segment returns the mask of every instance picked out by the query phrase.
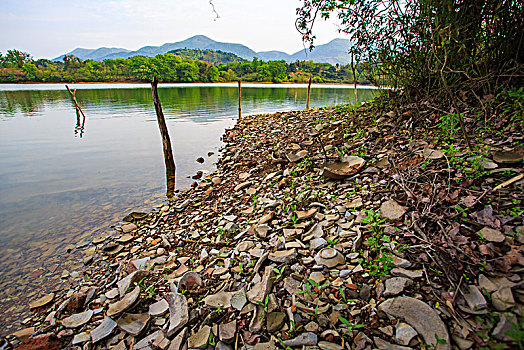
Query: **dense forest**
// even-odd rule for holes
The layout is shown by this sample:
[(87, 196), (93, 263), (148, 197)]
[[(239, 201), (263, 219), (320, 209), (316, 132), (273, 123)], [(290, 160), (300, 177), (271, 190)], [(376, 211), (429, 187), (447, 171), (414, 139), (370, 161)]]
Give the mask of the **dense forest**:
[[(30, 54), (16, 50), (8, 50), (5, 55), (0, 53), (0, 82), (92, 82), (151, 81), (155, 75), (161, 82), (228, 82), (240, 80), (251, 82), (307, 82), (311, 75), (314, 83), (347, 83), (354, 82), (351, 65), (341, 65), (333, 66), (327, 63), (316, 63), (312, 61), (299, 61), (287, 63), (283, 60), (266, 62), (255, 58), (251, 61), (243, 60), (232, 54), (209, 50), (200, 50), (182, 49), (153, 57), (136, 56), (128, 59), (107, 59), (103, 61), (85, 60), (67, 54), (62, 61), (53, 61), (46, 59), (34, 60)], [(357, 74), (357, 80), (361, 83), (368, 83), (363, 74)]]

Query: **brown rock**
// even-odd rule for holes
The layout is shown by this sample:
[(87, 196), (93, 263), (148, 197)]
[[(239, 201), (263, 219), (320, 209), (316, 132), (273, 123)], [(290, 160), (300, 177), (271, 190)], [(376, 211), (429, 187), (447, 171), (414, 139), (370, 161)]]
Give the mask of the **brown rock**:
[(62, 344), (58, 338), (54, 333), (47, 333), (49, 334), (44, 334), (29, 338), (24, 341), (20, 345), (17, 349), (22, 350), (59, 350), (62, 348)]
[(69, 313), (76, 313), (82, 311), (83, 309), (86, 298), (86, 294), (82, 293), (74, 293), (70, 298), (67, 304), (66, 309)]

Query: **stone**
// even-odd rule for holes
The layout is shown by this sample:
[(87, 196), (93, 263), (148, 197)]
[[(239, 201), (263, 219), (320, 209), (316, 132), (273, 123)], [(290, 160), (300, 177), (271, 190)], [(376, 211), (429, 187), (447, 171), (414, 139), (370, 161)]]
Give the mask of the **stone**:
[(360, 299), (367, 301), (370, 299), (371, 293), (371, 285), (364, 284), (361, 288), (359, 295)]
[(496, 339), (508, 342), (512, 340), (512, 338), (506, 334), (509, 331), (514, 331), (515, 325), (519, 325), (515, 315), (510, 313), (502, 313), (498, 316), (500, 316), (499, 321), (496, 326), (491, 335)]
[(133, 240), (134, 238), (134, 236), (128, 233), (126, 233), (116, 239), (115, 241), (119, 243), (125, 244)]
[(208, 343), (209, 338), (211, 333), (211, 329), (209, 326), (205, 325), (203, 326), (202, 326), (198, 332), (194, 334), (189, 337), (187, 342), (188, 344), (188, 349), (199, 349), (205, 347)]
[(282, 264), (280, 263), (288, 264), (294, 259), (297, 257), (297, 253), (296, 249), (289, 249), (291, 250), (278, 251), (269, 254), (268, 257), (269, 260), (277, 263)]
[(268, 332), (271, 333), (275, 332), (281, 329), (285, 323), (286, 316), (284, 313), (280, 312), (271, 312), (267, 314), (266, 321), (266, 327)]
[(314, 250), (325, 247), (326, 246), (328, 242), (323, 238), (315, 238), (310, 241), (310, 250)]
[(122, 232), (124, 233), (128, 233), (133, 231), (137, 229), (137, 225), (133, 223), (129, 223), (129, 224), (122, 225)]
[(467, 303), (471, 309), (475, 311), (487, 308), (487, 304), (486, 300), (478, 288), (474, 285), (469, 285), (468, 288), (468, 292), (464, 293), (464, 297)]
[(218, 331), (219, 339), (224, 342), (229, 343), (233, 341), (235, 337), (236, 334), (237, 324), (236, 320), (234, 320), (230, 322), (225, 324), (220, 324), (219, 327)]
[(377, 348), (381, 350), (412, 350), (412, 348), (410, 347), (401, 346), (393, 344), (392, 344), (378, 337), (374, 337), (374, 341)]
[(67, 328), (76, 328), (81, 326), (89, 322), (92, 317), (94, 313), (93, 310), (89, 310), (84, 312), (71, 315), (71, 316), (67, 317), (62, 320), (62, 325)]
[(499, 243), (504, 241), (505, 240), (505, 236), (500, 231), (487, 227), (485, 227), (479, 231), (479, 235), (484, 239), (490, 242), (494, 242)]
[(324, 341), (319, 341), (317, 345), (321, 350), (343, 350), (343, 348), (342, 346), (335, 343)]
[(247, 298), (245, 293), (244, 290), (242, 290), (232, 295), (231, 300), (231, 306), (235, 309), (240, 311), (244, 307), (247, 302)]
[(284, 288), (289, 294), (294, 295), (298, 295), (298, 294), (301, 290), (301, 283), (298, 281), (291, 277), (287, 277), (284, 281)]
[(149, 306), (149, 314), (152, 316), (160, 316), (164, 314), (168, 311), (169, 307), (169, 306), (168, 302), (164, 299), (150, 305)]
[(444, 153), (442, 151), (426, 148), (424, 148), (423, 153), (424, 158), (433, 160), (437, 160), (442, 158), (444, 157)]
[(484, 275), (480, 275), (478, 279), (478, 282), (480, 290), (486, 293), (491, 293), (497, 290), (498, 289), (496, 285), (488, 278)]
[(384, 296), (387, 297), (396, 296), (402, 293), (406, 287), (413, 285), (413, 281), (407, 278), (403, 277), (394, 277), (385, 281), (385, 287)]
[[(446, 350), (451, 349), (449, 334), (445, 325), (435, 310), (422, 301), (409, 297), (396, 297), (383, 302), (378, 306), (378, 310), (396, 318), (400, 318), (413, 327), (423, 338), (426, 343), (435, 346), (435, 350)], [(435, 335), (446, 343), (437, 344)]]
[(251, 290), (247, 294), (247, 299), (253, 303), (263, 303), (267, 294), (269, 293), (272, 287), (273, 280), (272, 277), (274, 272), (271, 266), (266, 266), (264, 273), (260, 282), (253, 286)]
[(103, 294), (109, 299), (113, 299), (120, 295), (119, 294), (118, 288), (114, 288)]
[(309, 346), (313, 346), (317, 345), (318, 341), (318, 338), (316, 334), (311, 332), (307, 332), (300, 335), (293, 339), (288, 339), (283, 342), (285, 347), (294, 347)]
[(191, 271), (186, 273), (185, 273), (179, 281), (178, 285), (178, 289), (182, 291), (183, 290), (192, 290), (198, 287), (202, 287), (203, 286), (203, 282), (201, 277), (198, 273)]
[(493, 153), (493, 160), (498, 163), (503, 164), (509, 164), (522, 162), (524, 154), (523, 152), (519, 150), (520, 151), (498, 151)]
[[(320, 332), (321, 329), (319, 324), (313, 321), (312, 321), (307, 324), (306, 325), (304, 328), (307, 332), (311, 332), (316, 333)], [(339, 305), (341, 304), (336, 304)]]
[(207, 296), (204, 300), (206, 307), (227, 309), (227, 308), (231, 307), (231, 300), (233, 293), (229, 292), (223, 292), (223, 291), (216, 294), (214, 294)]
[(171, 342), (169, 346), (168, 350), (182, 350), (186, 343), (186, 337), (188, 332), (187, 328), (184, 328)]
[(402, 268), (397, 267), (391, 270), (391, 274), (394, 276), (398, 276), (407, 278), (412, 279), (419, 278), (423, 277), (423, 270), (409, 270)]
[(165, 335), (163, 332), (159, 332), (153, 341), (152, 345), (154, 349), (165, 350), (169, 346), (170, 342), (170, 341)]
[(144, 270), (139, 270), (130, 274), (121, 280), (117, 282), (118, 290), (119, 288), (120, 297), (123, 297), (126, 293), (130, 287), (132, 287), (134, 283), (137, 283), (148, 275), (148, 271)]
[(22, 341), (22, 342), (26, 340), (28, 338), (34, 333), (35, 333), (35, 328), (33, 327), (29, 327), (27, 328), (26, 328), (11, 334), (11, 335), (16, 337)]
[(390, 220), (399, 220), (406, 213), (406, 209), (395, 201), (394, 200), (390, 200), (385, 202), (381, 204), (380, 210), (382, 214), (382, 216)]
[(407, 346), (416, 335), (417, 337), (417, 333), (414, 328), (407, 324), (402, 322), (396, 327), (396, 331), (395, 340), (398, 344)]
[(132, 259), (130, 262), (136, 270), (143, 270), (149, 266), (152, 265), (150, 261), (151, 261), (151, 257), (144, 257), (146, 258), (138, 259)]
[(90, 340), (90, 332), (83, 332), (78, 334), (77, 334), (73, 337), (72, 344), (73, 345), (77, 345), (82, 344)]
[(315, 255), (315, 260), (318, 265), (322, 265), (331, 268), (340, 265), (345, 264), (345, 258), (340, 252), (335, 249), (330, 247), (324, 248)]
[(92, 330), (90, 334), (92, 342), (95, 343), (109, 336), (117, 326), (117, 323), (109, 317), (105, 317), (101, 324), (99, 326)]
[(185, 296), (178, 293), (167, 293), (166, 298), (169, 305), (170, 319), (169, 326), (167, 332), (167, 336), (171, 337), (179, 330), (187, 324), (189, 320), (189, 316), (188, 305), (187, 300)]
[(132, 350), (151, 350), (152, 348), (151, 346), (153, 342), (156, 338), (160, 332), (161, 331), (156, 331), (140, 340), (133, 346)]
[(86, 294), (82, 293), (74, 293), (69, 299), (67, 304), (66, 306), (66, 310), (71, 313), (76, 313), (82, 311), (83, 309), (86, 298)]
[(326, 279), (323, 273), (321, 272), (311, 272), (309, 279), (310, 279), (320, 284), (322, 282)]
[(54, 293), (50, 293), (34, 301), (29, 304), (30, 309), (34, 309), (42, 307), (47, 305), (52, 302), (53, 299), (55, 295)]
[[(65, 347), (54, 333), (48, 333), (46, 334), (42, 334), (32, 337), (28, 338), (19, 345), (16, 349), (19, 350), (59, 350)], [(3, 348), (5, 344), (2, 344)]]
[(125, 313), (117, 320), (117, 324), (120, 329), (133, 336), (138, 336), (146, 327), (149, 321), (150, 317), (149, 313), (133, 314), (129, 313)]
[(322, 226), (316, 223), (310, 229), (310, 230), (305, 233), (302, 238), (303, 241), (308, 241), (315, 238), (321, 238), (325, 235), (324, 234)]
[(269, 342), (263, 342), (255, 344), (255, 345), (252, 350), (277, 350), (278, 348), (275, 343), (276, 343), (272, 337)]
[(226, 342), (219, 341), (215, 346), (215, 350), (233, 350), (232, 346), (228, 344), (224, 343)]
[(504, 311), (509, 308), (516, 304), (510, 287), (508, 286), (500, 287), (500, 288), (492, 294), (491, 299), (492, 297), (492, 304), (495, 309), (499, 311)]
[(133, 289), (133, 291), (125, 295), (121, 300), (114, 303), (110, 305), (107, 312), (107, 316), (111, 317), (112, 316), (117, 315), (121, 313), (130, 307), (137, 301), (140, 294), (140, 289), (138, 286)]

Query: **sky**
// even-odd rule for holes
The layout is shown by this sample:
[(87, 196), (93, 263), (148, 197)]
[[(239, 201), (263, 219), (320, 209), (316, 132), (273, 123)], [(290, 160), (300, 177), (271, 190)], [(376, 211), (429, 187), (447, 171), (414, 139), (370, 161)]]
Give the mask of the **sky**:
[[(147, 45), (159, 45), (183, 40), (195, 35), (205, 35), (216, 41), (238, 43), (245, 45), (256, 51), (277, 50), (292, 53), (304, 48), (300, 35), (295, 28), (295, 11), (302, 1), (296, 0), (212, 0), (219, 18), (215, 14), (208, 0), (47, 0), (0, 0), (0, 52), (4, 53), (9, 49), (15, 48), (29, 53), (36, 58), (53, 58), (77, 48), (117, 47), (135, 50)], [(335, 38), (345, 37), (338, 30), (334, 21), (320, 21), (315, 24), (316, 44), (324, 44)]]

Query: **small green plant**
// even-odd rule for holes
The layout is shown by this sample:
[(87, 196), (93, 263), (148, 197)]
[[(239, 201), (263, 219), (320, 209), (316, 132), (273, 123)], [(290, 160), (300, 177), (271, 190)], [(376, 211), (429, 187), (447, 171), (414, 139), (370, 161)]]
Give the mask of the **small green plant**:
[(258, 304), (263, 308), (264, 312), (264, 313), (261, 314), (259, 318), (259, 321), (263, 321), (261, 320), (263, 319), (265, 314), (267, 314), (268, 310), (269, 296), (269, 294), (265, 296), (264, 302), (257, 302), (257, 304)]
[(343, 336), (345, 337), (349, 337), (351, 333), (354, 329), (356, 329), (364, 327), (364, 325), (362, 324), (354, 324), (349, 321), (345, 318), (341, 316), (338, 316), (339, 321), (345, 325), (347, 326), (347, 330), (344, 332)]
[(277, 280), (277, 279), (281, 279), (286, 266), (284, 264), (284, 266), (280, 268), (280, 270), (277, 268), (273, 268), (273, 272), (274, 271), (276, 275), (270, 278)]
[(339, 240), (339, 238), (335, 238), (331, 240), (328, 239), (327, 241), (328, 243), (328, 247), (332, 247), (336, 245)]
[(315, 281), (311, 279), (308, 279), (308, 282), (311, 283), (311, 284), (318, 293), (321, 293), (322, 289), (323, 289), (329, 286), (330, 284), (329, 282), (323, 283), (325, 284), (320, 284)]
[(153, 299), (156, 294), (155, 287), (152, 285), (148, 287), (146, 291), (147, 295), (147, 298)]

